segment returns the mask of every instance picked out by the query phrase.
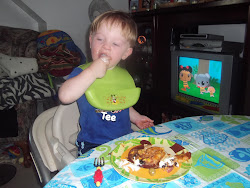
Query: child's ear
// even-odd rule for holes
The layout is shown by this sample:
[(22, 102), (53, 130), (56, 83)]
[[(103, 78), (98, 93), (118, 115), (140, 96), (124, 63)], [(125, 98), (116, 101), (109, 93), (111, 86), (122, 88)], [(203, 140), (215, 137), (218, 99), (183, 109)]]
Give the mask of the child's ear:
[(127, 50), (122, 57), (122, 60), (124, 60), (129, 56), (132, 54), (133, 50), (133, 48), (128, 48)]

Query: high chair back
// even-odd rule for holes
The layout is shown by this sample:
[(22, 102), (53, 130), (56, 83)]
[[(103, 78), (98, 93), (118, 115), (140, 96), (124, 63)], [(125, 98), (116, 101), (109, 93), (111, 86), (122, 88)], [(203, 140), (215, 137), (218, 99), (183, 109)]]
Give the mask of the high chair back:
[(75, 159), (77, 155), (77, 148), (75, 145), (76, 138), (79, 131), (79, 127), (78, 122), (80, 114), (76, 102), (68, 105), (61, 105), (47, 110), (40, 114), (36, 119), (31, 129), (30, 130), (29, 139), (31, 154), (33, 160), (38, 174), (41, 182), (43, 186), (59, 171), (65, 166)]
[[(29, 132), (30, 153), (36, 168), (40, 181), (43, 186), (46, 185), (55, 174), (71, 162), (77, 157), (77, 148), (75, 144), (76, 138), (77, 140), (77, 135), (80, 129), (78, 121), (80, 116), (79, 110), (76, 102), (68, 105), (60, 105), (47, 110), (40, 114), (36, 119), (34, 123)], [(131, 127), (134, 131), (138, 131), (140, 129), (135, 125), (131, 123)]]

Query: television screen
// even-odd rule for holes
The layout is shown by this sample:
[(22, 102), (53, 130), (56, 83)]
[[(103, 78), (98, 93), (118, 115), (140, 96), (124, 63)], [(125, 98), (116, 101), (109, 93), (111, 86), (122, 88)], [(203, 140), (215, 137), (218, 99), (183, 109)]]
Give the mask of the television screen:
[(171, 98), (175, 101), (182, 104), (207, 112), (214, 114), (230, 114), (239, 107), (237, 100), (239, 96), (239, 89), (241, 81), (239, 80), (240, 68), (238, 58), (233, 54), (220, 53), (186, 50), (175, 50), (171, 52)]
[(178, 89), (179, 93), (181, 93), (201, 99), (215, 103), (219, 105), (220, 99), (220, 89), (222, 70), (222, 61), (218, 61), (210, 59), (205, 59), (179, 56), (179, 64), (178, 68), (179, 76), (179, 85)]

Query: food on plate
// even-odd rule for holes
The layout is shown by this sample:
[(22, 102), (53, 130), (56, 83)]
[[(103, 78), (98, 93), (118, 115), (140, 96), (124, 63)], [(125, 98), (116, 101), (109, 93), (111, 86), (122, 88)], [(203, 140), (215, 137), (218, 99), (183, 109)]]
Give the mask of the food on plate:
[(178, 153), (178, 155), (172, 153), (168, 153), (166, 148), (162, 145), (152, 145), (149, 141), (143, 140), (139, 143), (142, 145), (135, 146), (128, 149), (123, 156), (120, 162), (119, 166), (125, 169), (126, 171), (132, 173), (130, 172), (138, 171), (142, 169), (147, 169), (150, 176), (154, 176), (157, 174), (157, 170), (163, 170), (165, 174), (166, 173), (170, 173), (176, 167), (175, 171), (177, 171), (181, 163), (188, 161), (191, 157), (191, 153), (189, 152), (185, 152), (183, 151)]
[(166, 153), (163, 147), (161, 147), (149, 145), (145, 144), (147, 145), (141, 145), (137, 146), (130, 150), (129, 154), (128, 155), (128, 161), (134, 163), (134, 161), (139, 160), (139, 166), (145, 168), (157, 168), (159, 167), (159, 163), (161, 160), (166, 154)]

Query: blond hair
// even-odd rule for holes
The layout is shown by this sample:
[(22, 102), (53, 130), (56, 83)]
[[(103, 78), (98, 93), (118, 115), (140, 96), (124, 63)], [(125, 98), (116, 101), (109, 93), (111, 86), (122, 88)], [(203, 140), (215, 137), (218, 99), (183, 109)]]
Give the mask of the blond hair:
[(92, 23), (90, 29), (90, 35), (91, 35), (96, 32), (97, 32), (101, 24), (106, 23), (111, 27), (113, 26), (117, 26), (121, 28), (122, 34), (128, 41), (130, 45), (130, 47), (134, 47), (137, 37), (137, 26), (133, 19), (131, 18), (129, 14), (121, 11), (109, 11), (102, 14), (95, 18), (95, 19)]

